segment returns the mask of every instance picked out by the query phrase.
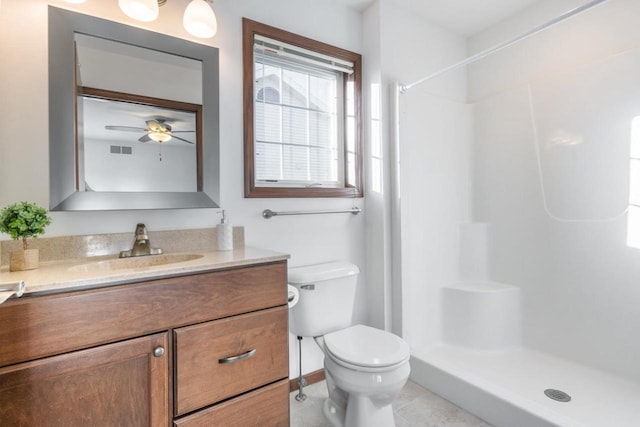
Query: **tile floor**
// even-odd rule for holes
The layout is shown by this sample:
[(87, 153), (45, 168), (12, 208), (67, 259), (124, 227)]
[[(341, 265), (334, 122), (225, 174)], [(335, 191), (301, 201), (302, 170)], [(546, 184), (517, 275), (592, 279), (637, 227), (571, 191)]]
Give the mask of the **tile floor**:
[[(490, 425), (440, 397), (414, 383), (409, 381), (393, 403), (396, 427), (491, 427)], [(294, 399), (298, 391), (290, 393), (291, 427), (330, 427), (325, 421), (322, 412), (322, 405), (327, 396), (325, 381), (310, 385), (303, 389), (308, 398), (302, 403)]]

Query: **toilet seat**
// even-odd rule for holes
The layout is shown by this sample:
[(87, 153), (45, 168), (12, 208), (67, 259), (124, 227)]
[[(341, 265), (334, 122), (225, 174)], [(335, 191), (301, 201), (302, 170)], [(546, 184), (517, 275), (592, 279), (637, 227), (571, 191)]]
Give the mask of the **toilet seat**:
[(324, 335), (324, 345), (327, 352), (336, 363), (351, 369), (371, 371), (388, 369), (407, 362), (410, 356), (410, 349), (407, 343), (395, 335), (391, 333), (364, 325), (356, 325)]

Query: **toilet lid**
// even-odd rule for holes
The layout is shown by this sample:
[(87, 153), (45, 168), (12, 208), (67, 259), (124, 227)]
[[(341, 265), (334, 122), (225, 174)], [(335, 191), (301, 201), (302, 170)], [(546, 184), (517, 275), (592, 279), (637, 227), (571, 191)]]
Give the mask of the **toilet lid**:
[(336, 358), (353, 365), (365, 367), (386, 367), (400, 363), (408, 359), (410, 355), (410, 349), (407, 343), (395, 335), (381, 330), (363, 325), (356, 325), (325, 335), (324, 338), (325, 348)]

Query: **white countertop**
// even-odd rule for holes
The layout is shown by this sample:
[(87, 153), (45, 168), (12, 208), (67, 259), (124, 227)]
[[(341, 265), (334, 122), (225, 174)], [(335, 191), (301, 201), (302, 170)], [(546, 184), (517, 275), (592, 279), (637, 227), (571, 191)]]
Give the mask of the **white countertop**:
[[(94, 257), (64, 261), (41, 262), (38, 269), (26, 271), (9, 272), (7, 267), (0, 269), (0, 283), (24, 281), (26, 285), (25, 294), (46, 294), (107, 286), (183, 275), (254, 264), (260, 264), (288, 259), (288, 254), (252, 247), (243, 247), (230, 251), (199, 251), (163, 254), (180, 260), (180, 255), (184, 255), (185, 261), (157, 265), (131, 266), (138, 261), (144, 265), (147, 259), (155, 256), (118, 259), (117, 255)], [(199, 256), (195, 259), (188, 259), (190, 254)]]

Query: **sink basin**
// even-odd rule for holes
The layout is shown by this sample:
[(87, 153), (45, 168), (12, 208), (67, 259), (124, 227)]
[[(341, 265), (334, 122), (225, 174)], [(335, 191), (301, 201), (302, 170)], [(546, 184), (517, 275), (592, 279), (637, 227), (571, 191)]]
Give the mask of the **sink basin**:
[(111, 259), (91, 262), (74, 266), (69, 268), (70, 271), (89, 272), (109, 271), (118, 270), (144, 268), (159, 266), (184, 262), (202, 258), (204, 255), (196, 254), (162, 254), (160, 255), (155, 255), (135, 257)]

